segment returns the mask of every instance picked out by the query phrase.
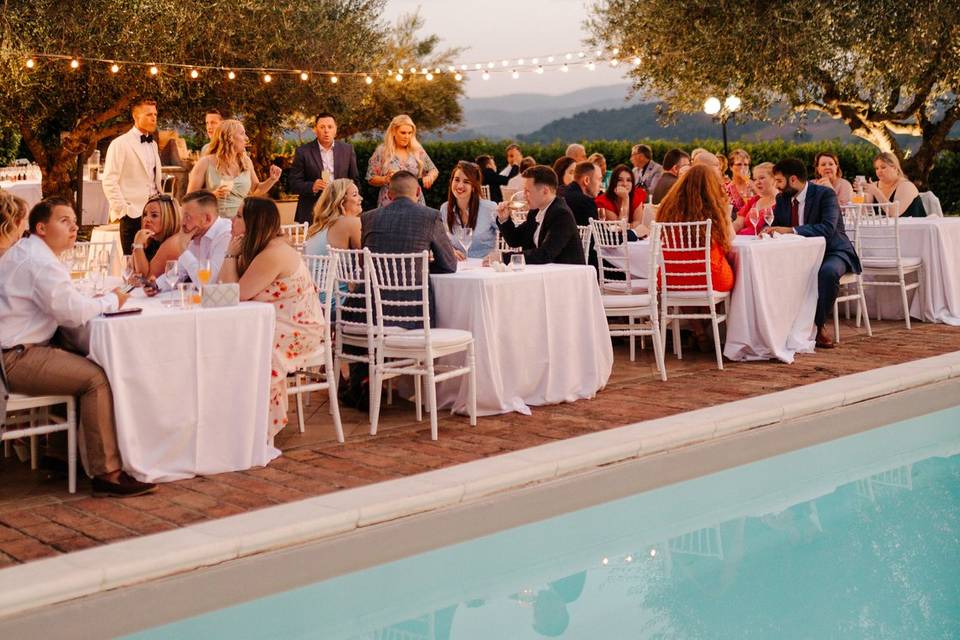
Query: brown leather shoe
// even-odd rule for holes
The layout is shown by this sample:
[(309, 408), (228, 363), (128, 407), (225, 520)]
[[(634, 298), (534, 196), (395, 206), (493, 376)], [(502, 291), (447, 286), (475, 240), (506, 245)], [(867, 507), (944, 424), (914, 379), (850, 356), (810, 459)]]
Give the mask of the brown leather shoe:
[(824, 326), (817, 327), (817, 332), (815, 340), (817, 348), (830, 349), (834, 348), (835, 344), (833, 340), (826, 332)]
[(116, 497), (121, 498), (142, 495), (152, 492), (156, 489), (156, 484), (141, 482), (132, 477), (125, 472), (121, 472), (117, 481), (110, 481), (102, 476), (94, 477), (92, 481), (93, 495), (96, 497)]

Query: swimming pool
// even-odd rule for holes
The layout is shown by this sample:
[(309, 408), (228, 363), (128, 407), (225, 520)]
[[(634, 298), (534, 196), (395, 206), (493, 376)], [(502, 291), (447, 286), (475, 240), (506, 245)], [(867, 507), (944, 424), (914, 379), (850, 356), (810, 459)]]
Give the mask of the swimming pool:
[(960, 408), (952, 408), (454, 545), (144, 631), (129, 638), (290, 638), (426, 640), (561, 638), (960, 638)]

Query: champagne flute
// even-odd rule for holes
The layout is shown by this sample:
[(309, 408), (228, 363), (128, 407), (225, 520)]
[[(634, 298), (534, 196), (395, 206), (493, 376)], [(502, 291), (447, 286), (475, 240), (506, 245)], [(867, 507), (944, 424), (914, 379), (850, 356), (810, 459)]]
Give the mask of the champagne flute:
[(463, 247), (465, 256), (469, 254), (469, 250), (472, 243), (473, 235), (473, 229), (463, 226), (458, 227), (456, 232), (457, 238), (461, 246)]
[(758, 237), (758, 232), (759, 212), (756, 207), (752, 207), (748, 213), (748, 219), (751, 225), (754, 229), (754, 233), (755, 237)]
[(168, 260), (165, 264), (164, 276), (167, 282), (171, 287), (172, 291), (171, 294), (166, 302), (166, 306), (174, 306), (177, 298), (176, 294), (177, 282), (179, 278), (179, 270), (178, 261), (174, 260)]
[(763, 212), (763, 218), (765, 223), (768, 228), (773, 226), (774, 218), (774, 212), (773, 207), (766, 207)]

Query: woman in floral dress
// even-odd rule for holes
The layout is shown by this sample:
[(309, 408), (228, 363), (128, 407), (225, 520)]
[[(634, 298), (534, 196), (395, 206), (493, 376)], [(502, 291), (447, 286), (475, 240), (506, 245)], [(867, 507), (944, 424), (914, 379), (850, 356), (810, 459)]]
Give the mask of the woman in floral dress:
[(220, 283), (240, 283), (240, 300), (250, 300), (272, 303), (276, 310), (275, 336), (272, 355), (268, 436), (272, 439), (287, 423), (287, 409), (286, 376), (304, 365), (307, 359), (322, 344), (325, 322), (316, 289), (309, 272), (300, 255), (281, 235), (279, 213), (275, 203), (268, 198), (246, 197), (233, 221), (233, 235), (220, 274)]
[[(389, 204), (391, 200), (388, 188), (390, 177), (399, 170), (408, 171), (419, 179), (424, 189), (430, 189), (440, 173), (416, 138), (416, 127), (409, 115), (401, 114), (392, 120), (385, 134), (384, 142), (379, 145), (370, 159), (366, 177), (369, 184), (380, 188), (377, 207)], [(423, 193), (421, 189), (418, 193), (418, 204), (425, 205)]]

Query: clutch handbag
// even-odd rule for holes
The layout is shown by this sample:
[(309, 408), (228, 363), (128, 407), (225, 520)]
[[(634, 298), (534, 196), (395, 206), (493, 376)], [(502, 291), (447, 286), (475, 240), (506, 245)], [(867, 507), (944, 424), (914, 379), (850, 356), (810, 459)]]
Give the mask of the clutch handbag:
[(227, 283), (225, 284), (214, 284), (204, 286), (202, 290), (201, 306), (205, 308), (210, 308), (236, 306), (239, 304), (239, 284), (235, 283)]

